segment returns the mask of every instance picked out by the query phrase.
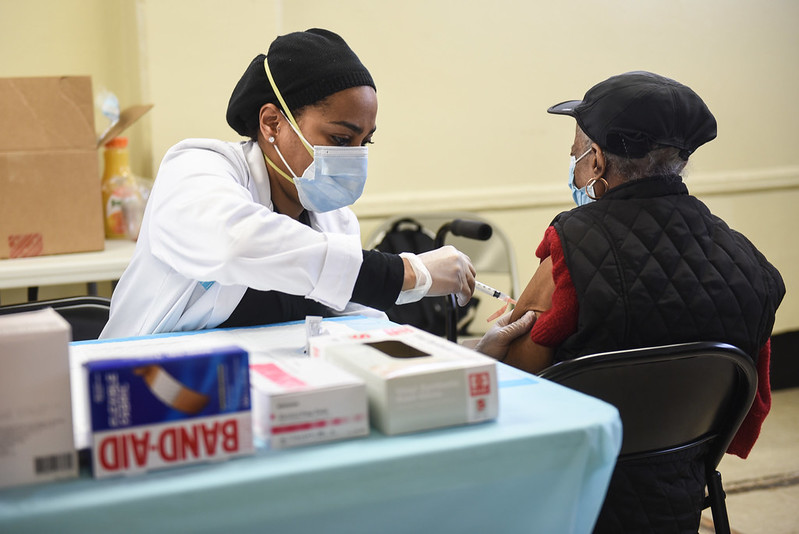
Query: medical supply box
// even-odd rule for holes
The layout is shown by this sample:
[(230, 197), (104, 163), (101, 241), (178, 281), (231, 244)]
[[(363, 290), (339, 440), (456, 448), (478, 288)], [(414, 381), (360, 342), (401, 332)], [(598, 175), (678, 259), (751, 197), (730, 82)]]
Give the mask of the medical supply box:
[(496, 418), (498, 411), (496, 364), (493, 359), (434, 335), (407, 325), (344, 335), (311, 337), (310, 342), (312, 357), (324, 359), (360, 377), (366, 382), (371, 424), (385, 434), (398, 434), (447, 426), (482, 422)]
[(68, 352), (71, 333), (69, 324), (56, 312), (49, 308), (37, 311), (0, 316), (0, 487), (76, 477), (78, 473), (78, 463), (73, 441), (73, 430)]
[(250, 365), (253, 417), (256, 436), (268, 443), (269, 448), (278, 449), (363, 436), (369, 434), (368, 403), (364, 381), (341, 369), (323, 360), (297, 356), (262, 358)]
[(174, 466), (243, 456), (254, 453), (251, 412), (248, 353), (236, 346), (180, 355), (90, 361), (84, 364), (87, 375), (88, 399), (92, 436), (91, 442), (93, 475), (98, 478), (124, 474), (134, 474)]

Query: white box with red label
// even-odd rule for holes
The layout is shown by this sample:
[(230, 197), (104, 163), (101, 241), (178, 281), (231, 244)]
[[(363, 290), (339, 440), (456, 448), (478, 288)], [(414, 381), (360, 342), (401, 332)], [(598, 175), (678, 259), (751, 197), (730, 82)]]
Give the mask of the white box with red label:
[(369, 431), (368, 406), (364, 382), (351, 374), (323, 360), (300, 357), (260, 357), (257, 362), (250, 364), (253, 422), (256, 435), (268, 443), (271, 448), (278, 449), (367, 435)]
[(372, 425), (385, 434), (398, 434), (447, 426), (482, 422), (496, 418), (498, 413), (496, 362), (491, 358), (411, 326), (403, 325), (383, 329), (338, 336), (322, 336), (310, 338), (311, 356), (329, 361), (363, 379), (366, 383)]

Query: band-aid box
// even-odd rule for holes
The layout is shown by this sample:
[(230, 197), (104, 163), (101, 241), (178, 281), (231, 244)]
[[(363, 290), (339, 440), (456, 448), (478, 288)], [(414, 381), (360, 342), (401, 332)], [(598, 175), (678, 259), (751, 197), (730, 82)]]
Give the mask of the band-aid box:
[(498, 398), (495, 360), (430, 333), (406, 325), (345, 335), (311, 337), (311, 357), (323, 358), (365, 380), (368, 394), (371, 424), (385, 434), (397, 434), (454, 425), (474, 423), (495, 419), (498, 412)]
[(48, 308), (43, 310), (0, 316), (0, 487), (4, 487), (76, 477), (78, 473), (78, 464), (72, 436), (73, 429), (72, 420), (68, 350), (71, 334), (70, 326), (54, 309)]
[(285, 357), (261, 358), (250, 366), (251, 374), (253, 414), (255, 432), (257, 436), (267, 442), (270, 448), (277, 449), (363, 436), (369, 434), (368, 406), (365, 383), (351, 374), (323, 360), (291, 356)]
[(101, 478), (123, 474), (135, 474), (168, 467), (249, 455), (254, 452), (251, 412), (248, 353), (236, 346), (180, 355), (91, 361), (84, 364), (87, 373), (88, 397), (92, 435), (92, 465), (94, 477)]

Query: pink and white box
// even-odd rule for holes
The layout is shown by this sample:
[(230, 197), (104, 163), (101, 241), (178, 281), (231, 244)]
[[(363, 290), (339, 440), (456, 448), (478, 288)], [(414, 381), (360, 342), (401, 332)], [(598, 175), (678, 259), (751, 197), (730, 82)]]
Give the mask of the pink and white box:
[(267, 442), (270, 448), (281, 449), (310, 444), (364, 436), (369, 433), (368, 405), (364, 381), (325, 361), (303, 357), (260, 357), (258, 363), (250, 363), (250, 379), (252, 387), (252, 407), (254, 427), (256, 436)]

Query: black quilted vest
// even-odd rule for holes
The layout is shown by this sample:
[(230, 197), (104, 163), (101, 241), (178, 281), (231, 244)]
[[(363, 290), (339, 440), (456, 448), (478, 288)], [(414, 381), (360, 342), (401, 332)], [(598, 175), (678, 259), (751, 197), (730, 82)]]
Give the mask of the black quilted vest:
[[(775, 312), (786, 290), (778, 272), (744, 236), (731, 229), (688, 191), (679, 176), (639, 179), (612, 189), (599, 201), (559, 214), (552, 222), (561, 240), (567, 266), (577, 292), (579, 305), (578, 331), (563, 342), (554, 355), (556, 362), (590, 353), (692, 341), (722, 341), (738, 346), (754, 359), (771, 334)], [(698, 450), (689, 450), (665, 456), (657, 463), (618, 466), (614, 472), (609, 491), (594, 532), (697, 532), (705, 482)]]
[(556, 351), (555, 359), (559, 361), (590, 353), (692, 341), (719, 341), (736, 345), (755, 359), (771, 333), (775, 312), (785, 291), (780, 274), (747, 239), (711, 213), (703, 203), (689, 194), (679, 176), (641, 179), (613, 188), (599, 201), (559, 214), (552, 223), (560, 237), (567, 265), (578, 295), (579, 307), (578, 332), (567, 339)]

